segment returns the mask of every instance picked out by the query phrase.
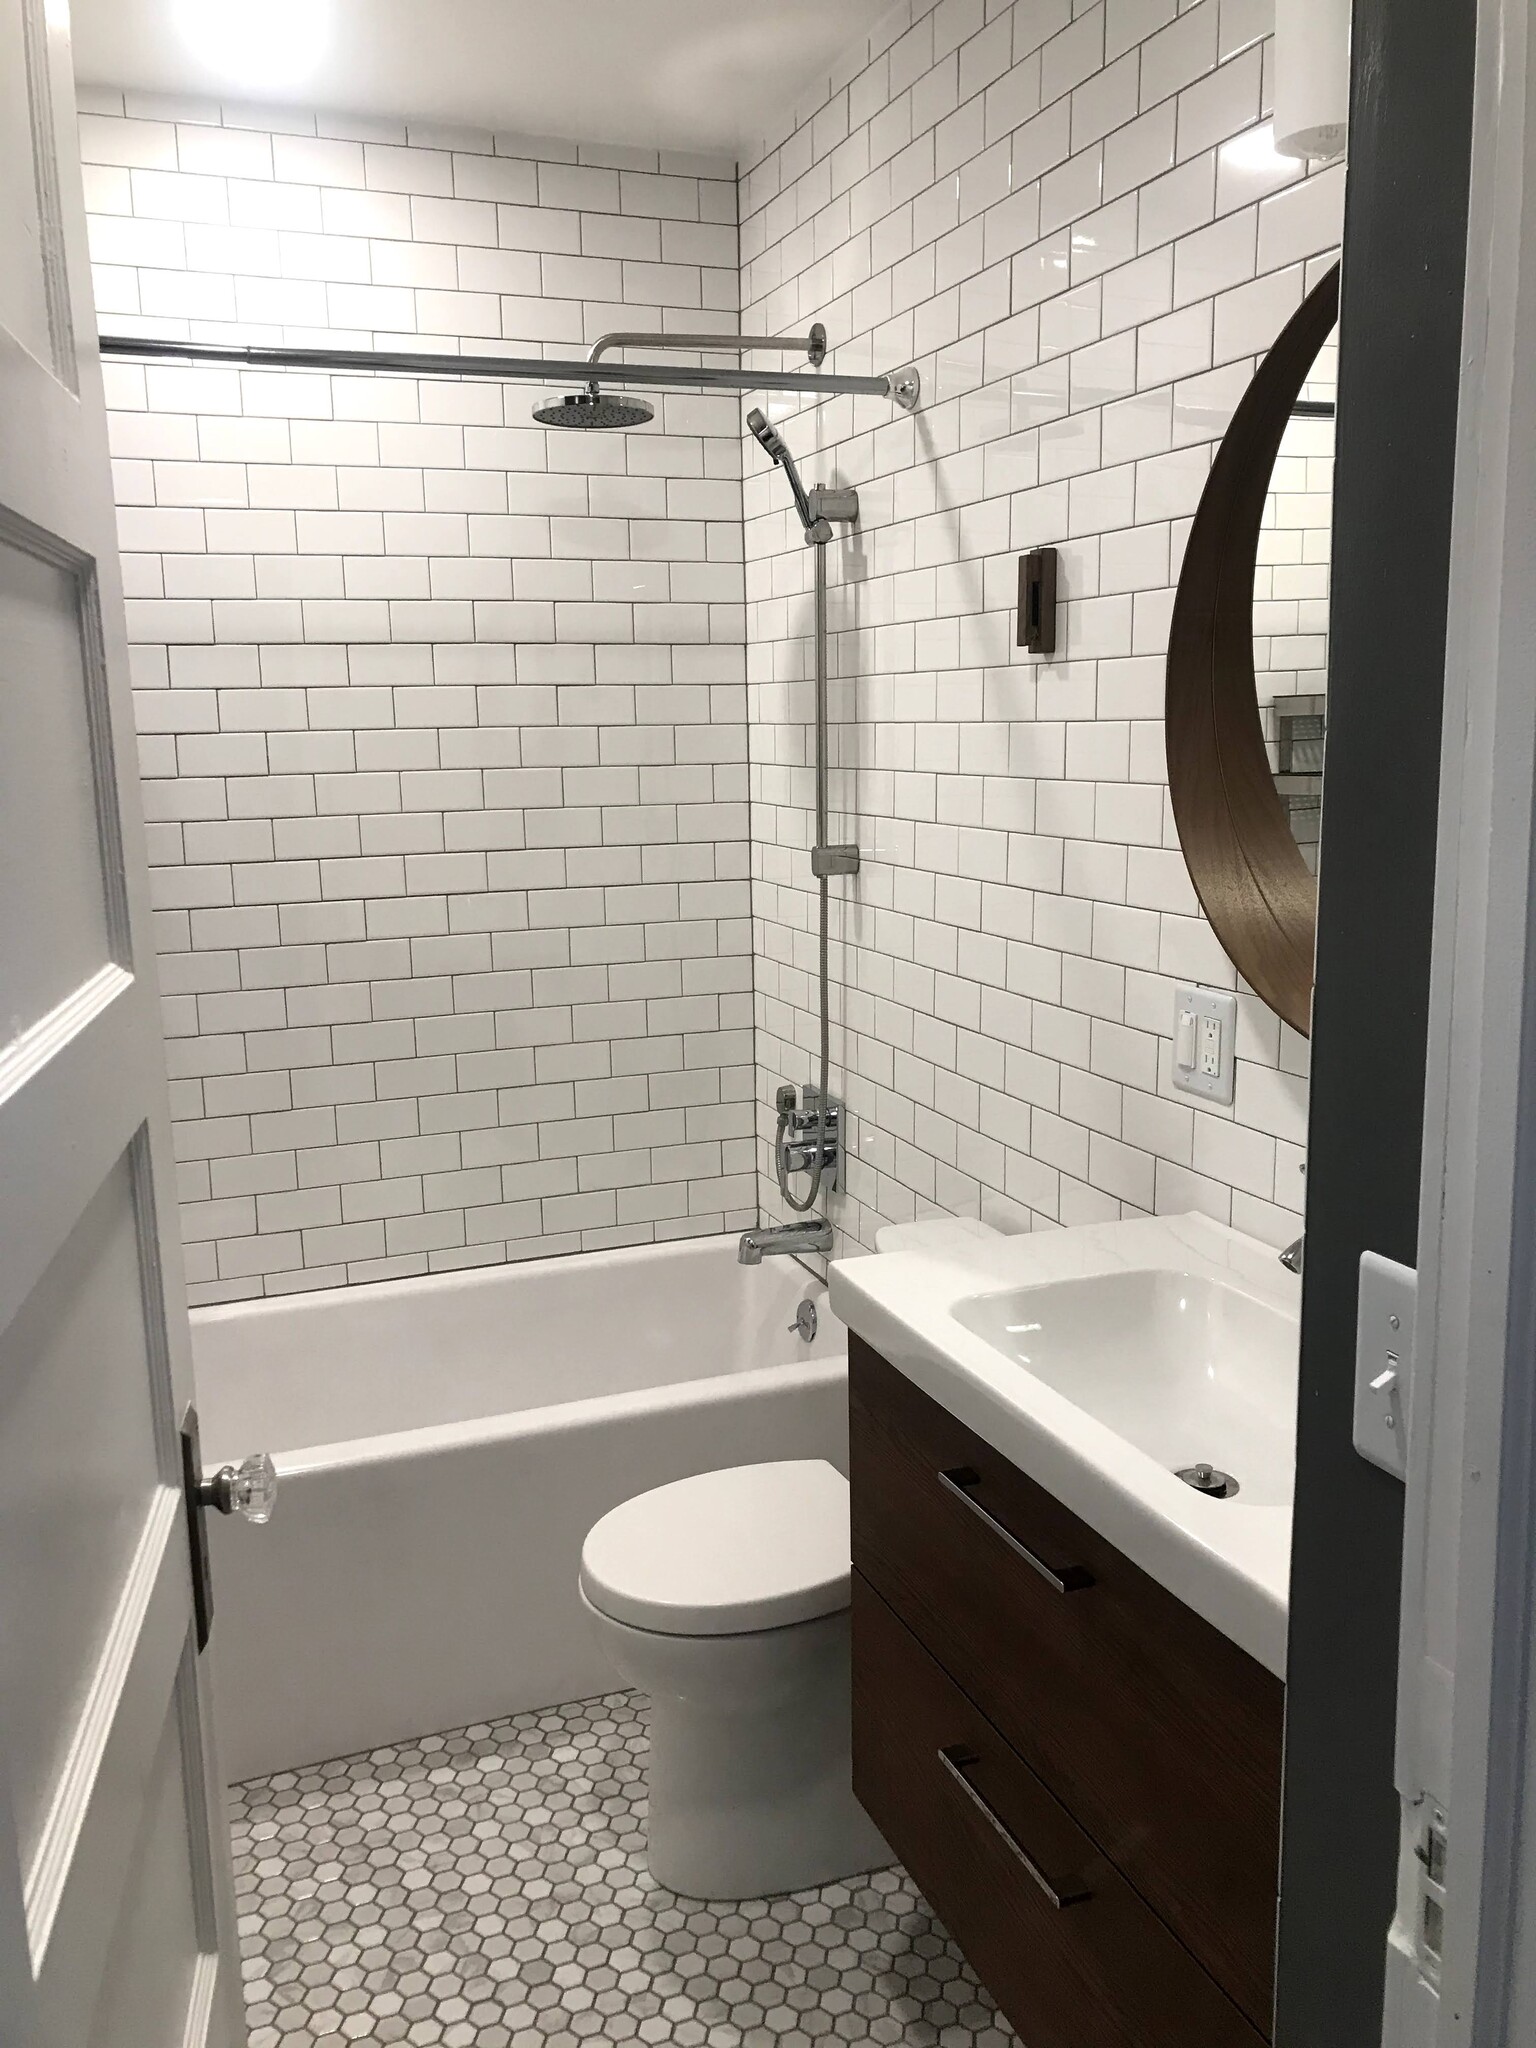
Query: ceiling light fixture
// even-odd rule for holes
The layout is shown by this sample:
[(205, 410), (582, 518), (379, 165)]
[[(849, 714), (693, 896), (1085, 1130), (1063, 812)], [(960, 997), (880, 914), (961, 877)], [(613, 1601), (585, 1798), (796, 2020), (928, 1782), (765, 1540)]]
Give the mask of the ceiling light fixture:
[(209, 80), (249, 97), (300, 85), (312, 75), (330, 40), (330, 10), (326, 0), (176, 0), (176, 25), (186, 47), (208, 70)]

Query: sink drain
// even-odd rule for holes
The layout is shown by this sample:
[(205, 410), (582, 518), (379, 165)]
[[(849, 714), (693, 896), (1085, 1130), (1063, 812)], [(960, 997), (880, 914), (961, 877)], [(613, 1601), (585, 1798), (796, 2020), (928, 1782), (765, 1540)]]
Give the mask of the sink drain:
[(1177, 1469), (1175, 1476), (1195, 1490), (1212, 1498), (1224, 1499), (1234, 1497), (1239, 1491), (1239, 1482), (1231, 1475), (1207, 1463), (1199, 1463), (1189, 1467)]

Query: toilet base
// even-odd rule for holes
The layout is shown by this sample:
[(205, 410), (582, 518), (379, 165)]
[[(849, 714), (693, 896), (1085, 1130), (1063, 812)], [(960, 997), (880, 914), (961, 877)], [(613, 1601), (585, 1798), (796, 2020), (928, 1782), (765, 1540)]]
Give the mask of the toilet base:
[(648, 1858), (656, 1882), (688, 1898), (749, 1899), (802, 1890), (892, 1864), (894, 1855), (851, 1791), (850, 1628), (847, 1611), (781, 1629), (706, 1638), (668, 1637), (612, 1621), (585, 1604), (620, 1668), (651, 1695)]

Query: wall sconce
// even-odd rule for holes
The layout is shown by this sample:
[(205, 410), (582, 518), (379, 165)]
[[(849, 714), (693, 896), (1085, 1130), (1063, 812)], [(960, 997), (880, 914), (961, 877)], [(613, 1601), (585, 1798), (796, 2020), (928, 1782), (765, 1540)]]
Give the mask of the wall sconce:
[(1326, 160), (1343, 154), (1347, 142), (1350, 81), (1350, 0), (1277, 0), (1275, 23), (1275, 80), (1274, 149), (1280, 156)]
[(1058, 552), (1053, 546), (1031, 550), (1019, 558), (1019, 579), (1016, 645), (1032, 653), (1049, 656), (1055, 654), (1057, 633), (1056, 619)]

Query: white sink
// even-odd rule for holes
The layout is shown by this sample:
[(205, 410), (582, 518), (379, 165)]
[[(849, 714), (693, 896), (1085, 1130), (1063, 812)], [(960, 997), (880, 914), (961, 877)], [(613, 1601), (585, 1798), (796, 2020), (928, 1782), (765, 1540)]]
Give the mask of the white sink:
[(1231, 1497), (1251, 1506), (1290, 1506), (1293, 1493), (1297, 1387), (1295, 1322), (1273, 1303), (1203, 1274), (1148, 1267), (973, 1296), (954, 1304), (955, 1320), (1171, 1472), (1208, 1463), (1238, 1482)]
[[(1296, 1417), (1300, 1282), (1282, 1267), (1274, 1250), (1201, 1216), (1191, 1214), (988, 1239), (968, 1237), (837, 1262), (830, 1271), (830, 1305), (853, 1332), (1190, 1606), (1279, 1675), (1284, 1676)], [(1227, 1498), (1198, 1490), (1176, 1475), (1203, 1464), (1233, 1476), (1238, 1489)]]

